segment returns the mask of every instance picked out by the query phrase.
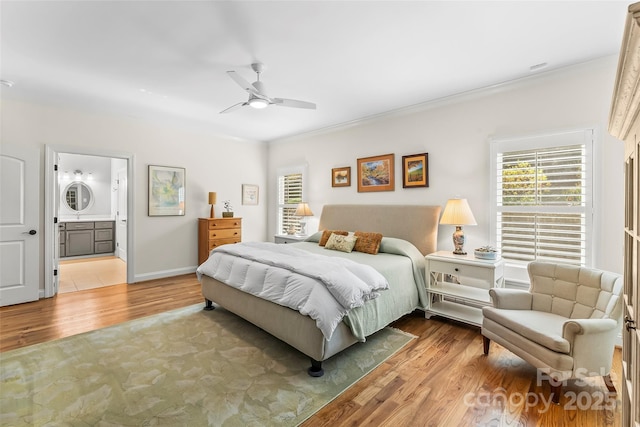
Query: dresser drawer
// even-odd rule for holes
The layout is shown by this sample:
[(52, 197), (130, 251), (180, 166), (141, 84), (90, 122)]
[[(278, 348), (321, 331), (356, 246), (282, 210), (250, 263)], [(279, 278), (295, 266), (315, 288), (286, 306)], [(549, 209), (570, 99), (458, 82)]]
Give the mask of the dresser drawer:
[(210, 251), (215, 248), (222, 245), (227, 244), (239, 243), (242, 240), (239, 238), (225, 238), (227, 239), (222, 239), (210, 240), (208, 246), (209, 251)]
[(454, 276), (470, 277), (481, 280), (485, 280), (490, 284), (494, 276), (493, 275), (492, 269), (488, 268), (464, 264), (460, 264), (452, 262), (446, 262), (434, 260), (429, 260), (429, 271), (447, 274)]
[(209, 230), (219, 229), (240, 228), (241, 226), (241, 219), (237, 218), (226, 218), (228, 219), (220, 218), (221, 219), (216, 218), (215, 220), (209, 220), (208, 225)]
[(209, 240), (217, 239), (234, 238), (241, 238), (241, 229), (229, 228), (231, 229), (224, 229), (210, 230), (208, 234)]

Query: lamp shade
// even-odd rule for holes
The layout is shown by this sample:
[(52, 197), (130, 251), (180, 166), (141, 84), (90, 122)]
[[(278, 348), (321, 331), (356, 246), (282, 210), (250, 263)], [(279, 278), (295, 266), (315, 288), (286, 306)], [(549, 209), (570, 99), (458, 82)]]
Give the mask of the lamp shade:
[(216, 204), (216, 192), (209, 192), (208, 195), (208, 199), (209, 203), (207, 204), (212, 204), (210, 205)]
[(455, 198), (448, 200), (439, 224), (462, 225), (478, 225), (466, 199)]
[(314, 215), (310, 208), (309, 208), (308, 204), (303, 202), (298, 204), (295, 213), (296, 216), (312, 216)]

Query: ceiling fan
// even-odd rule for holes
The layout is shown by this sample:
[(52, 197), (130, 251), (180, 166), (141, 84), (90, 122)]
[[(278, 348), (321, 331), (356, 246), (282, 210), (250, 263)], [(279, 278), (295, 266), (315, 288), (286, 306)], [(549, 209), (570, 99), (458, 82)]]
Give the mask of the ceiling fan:
[(314, 103), (291, 99), (279, 98), (272, 98), (266, 95), (264, 84), (260, 80), (260, 75), (264, 68), (263, 63), (254, 63), (250, 65), (257, 75), (257, 79), (254, 83), (250, 83), (234, 71), (227, 71), (227, 74), (244, 90), (249, 93), (249, 99), (245, 102), (238, 103), (220, 112), (221, 113), (228, 113), (245, 106), (250, 106), (257, 109), (263, 109), (270, 105), (309, 109), (317, 109)]

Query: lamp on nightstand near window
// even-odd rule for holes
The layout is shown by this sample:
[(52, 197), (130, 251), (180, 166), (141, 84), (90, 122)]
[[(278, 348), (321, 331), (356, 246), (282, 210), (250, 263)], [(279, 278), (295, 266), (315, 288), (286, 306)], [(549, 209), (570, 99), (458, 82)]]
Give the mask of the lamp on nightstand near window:
[(465, 239), (462, 227), (464, 225), (478, 225), (466, 199), (456, 198), (448, 200), (439, 224), (444, 224), (455, 225), (456, 229), (453, 234), (454, 249), (453, 253), (457, 255), (466, 255), (464, 248)]
[(216, 202), (216, 192), (209, 192), (208, 195), (208, 201), (211, 206), (210, 217), (210, 218), (214, 218), (214, 206)]
[(298, 204), (295, 213), (296, 216), (302, 217), (300, 221), (300, 231), (299, 235), (304, 236), (306, 235), (306, 221), (305, 217), (312, 216), (314, 215), (307, 203), (303, 202)]

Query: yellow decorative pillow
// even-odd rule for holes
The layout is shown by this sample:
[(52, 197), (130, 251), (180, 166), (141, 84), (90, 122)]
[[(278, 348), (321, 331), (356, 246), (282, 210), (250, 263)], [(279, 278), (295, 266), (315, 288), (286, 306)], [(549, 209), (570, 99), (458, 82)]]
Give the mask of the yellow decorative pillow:
[(330, 249), (350, 253), (353, 249), (356, 243), (357, 237), (353, 236), (348, 236), (332, 233), (325, 245), (325, 249)]
[(377, 254), (379, 250), (380, 245), (383, 235), (380, 233), (366, 232), (356, 231), (353, 235), (357, 237), (357, 240), (354, 249), (356, 251), (372, 254)]
[(325, 246), (328, 240), (332, 233), (339, 235), (347, 236), (348, 232), (347, 231), (337, 230), (324, 230), (321, 238), (319, 242), (319, 246)]

